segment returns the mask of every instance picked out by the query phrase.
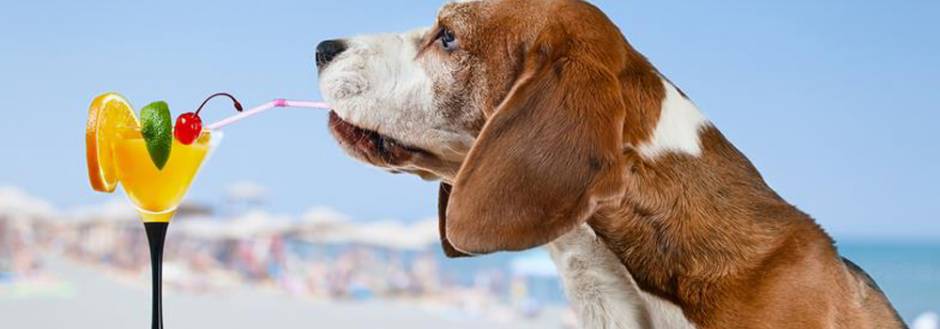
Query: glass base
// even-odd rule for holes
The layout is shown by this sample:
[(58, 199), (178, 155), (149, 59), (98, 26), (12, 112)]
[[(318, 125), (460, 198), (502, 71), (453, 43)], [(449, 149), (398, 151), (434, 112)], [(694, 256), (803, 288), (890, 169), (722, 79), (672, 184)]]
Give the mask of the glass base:
[(163, 329), (162, 312), (162, 258), (166, 234), (169, 222), (146, 222), (144, 224), (149, 243), (151, 260), (152, 278), (152, 329)]

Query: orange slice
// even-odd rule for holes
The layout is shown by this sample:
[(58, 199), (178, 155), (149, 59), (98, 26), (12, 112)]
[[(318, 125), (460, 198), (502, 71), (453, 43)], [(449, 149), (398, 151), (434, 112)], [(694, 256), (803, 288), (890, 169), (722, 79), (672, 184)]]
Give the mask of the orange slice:
[(112, 154), (112, 146), (127, 130), (139, 129), (140, 125), (129, 102), (119, 94), (113, 93), (106, 93), (95, 98), (90, 106), (85, 136), (86, 144), (86, 154), (89, 177), (92, 188), (96, 191), (109, 193), (115, 190), (118, 182), (117, 173)]

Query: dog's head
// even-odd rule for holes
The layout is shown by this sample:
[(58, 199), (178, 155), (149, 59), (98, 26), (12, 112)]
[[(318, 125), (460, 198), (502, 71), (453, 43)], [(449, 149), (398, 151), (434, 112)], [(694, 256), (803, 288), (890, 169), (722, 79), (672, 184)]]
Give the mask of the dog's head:
[(351, 156), (394, 172), (411, 172), (430, 179), (443, 179), (440, 198), (441, 231), (448, 254), (478, 254), (504, 250), (521, 250), (544, 244), (583, 222), (600, 206), (618, 201), (624, 193), (625, 148), (638, 145), (651, 136), (664, 91), (660, 77), (646, 59), (629, 46), (617, 27), (599, 10), (586, 2), (570, 0), (496, 0), (488, 1), (462, 1), (443, 6), (433, 27), (408, 32), (327, 41), (318, 46), (321, 91), (334, 110), (329, 121), (332, 133)]

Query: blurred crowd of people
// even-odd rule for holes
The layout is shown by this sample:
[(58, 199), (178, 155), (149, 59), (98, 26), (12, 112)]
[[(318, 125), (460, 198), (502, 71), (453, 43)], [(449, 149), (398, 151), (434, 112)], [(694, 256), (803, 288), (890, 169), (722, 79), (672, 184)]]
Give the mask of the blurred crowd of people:
[[(232, 238), (208, 239), (173, 230), (172, 224), (164, 254), (164, 279), (168, 286), (194, 291), (213, 291), (230, 289), (247, 285), (281, 289), (290, 294), (326, 299), (385, 297), (422, 295), (440, 292), (445, 282), (439, 274), (437, 260), (431, 251), (392, 250), (364, 245), (320, 245), (290, 235), (270, 234)], [(62, 232), (64, 254), (71, 259), (102, 267), (119, 275), (133, 276), (146, 275), (149, 263), (146, 237), (139, 223), (130, 222), (125, 224), (90, 223)], [(187, 221), (186, 216), (177, 221)]]
[[(39, 209), (31, 211), (21, 211), (0, 203), (0, 283), (10, 282), (16, 278), (35, 278), (44, 274), (43, 267), (43, 252), (49, 249), (55, 240), (49, 215)], [(0, 200), (8, 201), (15, 201), (7, 195), (6, 191), (0, 190)], [(25, 204), (21, 206), (31, 206)]]
[[(558, 302), (552, 309), (561, 311), (563, 302), (555, 278), (534, 276), (514, 271), (508, 262), (476, 260), (450, 267), (438, 249), (435, 223), (407, 226), (384, 223), (367, 224), (349, 221), (334, 213), (319, 210), (307, 215), (305, 220), (286, 219), (257, 210), (245, 210), (229, 216), (214, 216), (210, 207), (187, 205), (182, 207), (170, 227), (164, 254), (164, 287), (191, 293), (224, 294), (241, 289), (264, 289), (299, 298), (327, 301), (356, 301), (376, 299), (407, 302), (430, 309), (445, 309), (485, 317), (502, 319), (536, 317), (544, 308), (546, 295)], [(67, 215), (55, 212), (25, 213), (0, 207), (0, 284), (52, 275), (43, 262), (50, 257), (92, 268), (125, 284), (149, 285), (149, 250), (143, 228), (132, 208), (119, 202), (103, 206), (75, 211)]]

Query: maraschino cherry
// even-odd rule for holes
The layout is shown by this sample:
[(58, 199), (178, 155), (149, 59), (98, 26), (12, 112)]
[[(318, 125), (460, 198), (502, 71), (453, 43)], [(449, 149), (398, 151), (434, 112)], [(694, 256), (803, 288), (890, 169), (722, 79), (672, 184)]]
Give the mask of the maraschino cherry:
[(198, 138), (202, 130), (202, 121), (199, 114), (202, 109), (208, 102), (210, 100), (218, 96), (223, 96), (231, 99), (236, 110), (240, 112), (244, 109), (241, 104), (235, 97), (227, 93), (217, 93), (210, 96), (206, 99), (204, 101), (195, 112), (189, 112), (181, 114), (177, 119), (174, 130), (174, 136), (179, 142), (185, 145), (190, 145)]

